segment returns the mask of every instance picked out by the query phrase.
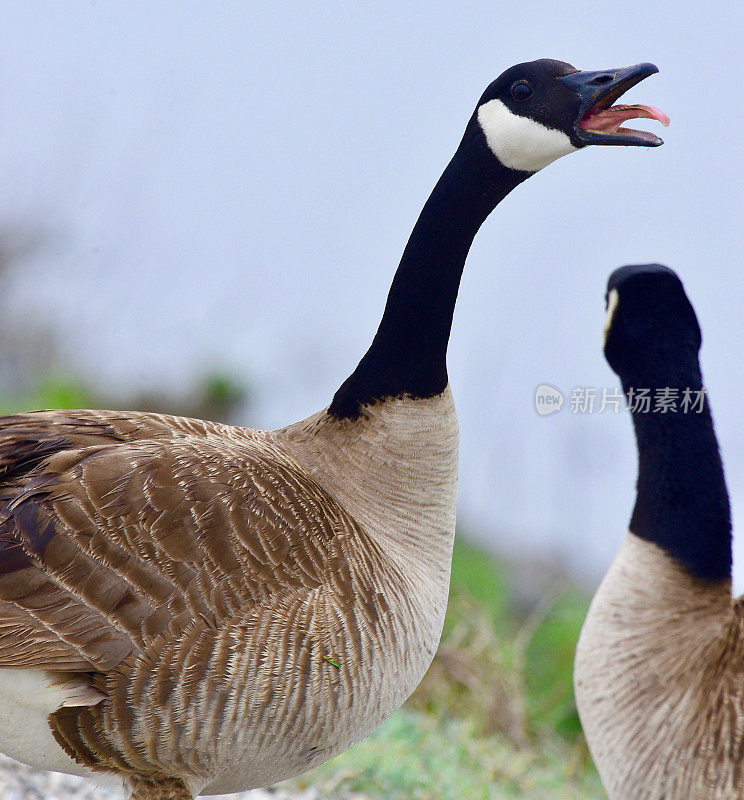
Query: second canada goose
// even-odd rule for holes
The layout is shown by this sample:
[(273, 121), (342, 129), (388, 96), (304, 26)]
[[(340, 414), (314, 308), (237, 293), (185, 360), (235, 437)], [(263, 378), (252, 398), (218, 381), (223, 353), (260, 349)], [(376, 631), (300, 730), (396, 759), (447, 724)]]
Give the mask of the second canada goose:
[(731, 580), (732, 557), (729, 503), (720, 456), (698, 359), (701, 337), (696, 315), (676, 274), (662, 265), (642, 265), (618, 269), (609, 279), (605, 350), (608, 363), (619, 376), (631, 410), (638, 451), (637, 497), (625, 540), (593, 600), (578, 642), (574, 674), (577, 704), (589, 746), (610, 800), (740, 800), (744, 795), (744, 599), (732, 601)]
[(326, 409), (279, 431), (259, 431), (161, 415), (104, 411), (40, 412), (0, 420), (0, 750), (32, 766), (123, 781), (137, 800), (190, 797), (268, 785), (322, 763), (367, 735), (404, 701), (424, 674), (438, 645), (446, 604), (455, 521), (458, 431), (446, 370), (446, 350), (460, 277), (471, 242), (487, 215), (517, 185), (550, 162), (589, 144), (659, 145), (660, 138), (619, 126), (633, 117), (668, 119), (648, 106), (610, 106), (611, 101), (657, 69), (647, 64), (621, 70), (585, 74), (562, 62), (543, 60), (512, 67), (490, 85), (480, 100), (457, 150), (420, 214), (395, 275), (383, 317), (371, 347)]

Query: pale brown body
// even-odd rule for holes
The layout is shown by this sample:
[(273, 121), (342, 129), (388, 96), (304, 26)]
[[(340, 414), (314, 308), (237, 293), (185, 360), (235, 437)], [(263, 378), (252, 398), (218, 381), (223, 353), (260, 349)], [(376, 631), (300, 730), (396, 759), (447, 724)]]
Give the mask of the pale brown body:
[(242, 790), (271, 783), (325, 761), (369, 733), (407, 697), (424, 674), (438, 644), (446, 603), (453, 535), (457, 469), (457, 423), (448, 388), (442, 395), (426, 400), (397, 399), (371, 406), (358, 420), (336, 420), (323, 412), (277, 432), (258, 431), (159, 415), (116, 412), (42, 412), (6, 418), (0, 422), (0, 669), (43, 670), (51, 682), (64, 678), (71, 700), (48, 717), (59, 754), (10, 753), (39, 767), (71, 759), (65, 771), (107, 773), (123, 778), (139, 799)]
[(575, 684), (577, 703), (589, 746), (610, 800), (740, 800), (744, 795), (744, 600), (732, 601), (730, 582), (708, 583), (694, 578), (654, 544), (629, 533), (594, 599), (580, 636), (575, 663)]

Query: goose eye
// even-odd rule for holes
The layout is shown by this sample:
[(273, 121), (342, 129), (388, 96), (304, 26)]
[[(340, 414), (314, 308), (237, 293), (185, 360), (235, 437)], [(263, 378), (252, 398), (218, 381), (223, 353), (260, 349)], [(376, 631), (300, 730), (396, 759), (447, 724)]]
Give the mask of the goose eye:
[(511, 94), (514, 99), (518, 101), (524, 101), (533, 95), (533, 89), (525, 82), (521, 81), (514, 84), (511, 89)]

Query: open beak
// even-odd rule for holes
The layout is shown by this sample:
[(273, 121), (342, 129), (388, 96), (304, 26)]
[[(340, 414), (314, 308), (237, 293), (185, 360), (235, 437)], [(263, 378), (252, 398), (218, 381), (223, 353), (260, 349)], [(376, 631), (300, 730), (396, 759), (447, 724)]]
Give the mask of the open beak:
[(627, 120), (639, 118), (655, 119), (668, 127), (670, 120), (665, 113), (651, 106), (641, 105), (611, 105), (621, 96), (632, 87), (647, 77), (658, 72), (658, 67), (649, 63), (643, 63), (631, 67), (592, 72), (579, 71), (559, 78), (561, 82), (577, 94), (581, 100), (575, 130), (578, 137), (584, 144), (655, 146), (663, 145), (663, 140), (650, 132), (621, 127)]

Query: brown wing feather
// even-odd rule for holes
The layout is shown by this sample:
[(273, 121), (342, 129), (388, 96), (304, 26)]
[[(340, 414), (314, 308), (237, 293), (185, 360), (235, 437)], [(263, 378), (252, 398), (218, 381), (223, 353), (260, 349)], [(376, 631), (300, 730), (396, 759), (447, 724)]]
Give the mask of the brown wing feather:
[(161, 415), (85, 411), (77, 412), (41, 412), (0, 418), (0, 667), (108, 671), (131, 655), (142, 653), (159, 636), (174, 642), (196, 621), (213, 630), (240, 609), (267, 601), (278, 593), (319, 587), (328, 568), (327, 544), (338, 530), (348, 529), (349, 519), (320, 488), (294, 469), (292, 463), (245, 436), (225, 439), (226, 427)]

